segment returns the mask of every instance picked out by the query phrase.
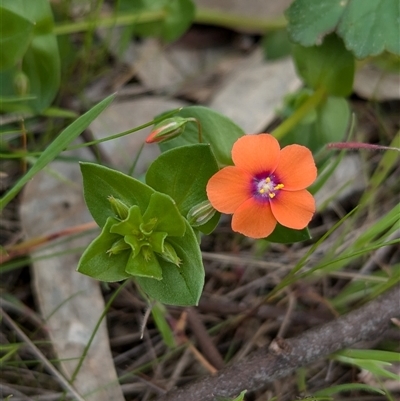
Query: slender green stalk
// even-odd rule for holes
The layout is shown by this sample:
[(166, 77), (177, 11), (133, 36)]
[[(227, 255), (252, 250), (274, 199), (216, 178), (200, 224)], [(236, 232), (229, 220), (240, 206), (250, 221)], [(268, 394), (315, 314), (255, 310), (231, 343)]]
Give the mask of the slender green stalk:
[(90, 338), (83, 352), (75, 369), (70, 378), (69, 383), (72, 384), (76, 378), (79, 372), (86, 357), (90, 347), (99, 328), (108, 311), (115, 299), (126, 286), (129, 282), (129, 280), (127, 280), (119, 286), (114, 293), (110, 298), (107, 303), (94, 328)]
[[(236, 14), (231, 14), (221, 11), (206, 9), (197, 9), (194, 22), (204, 24), (208, 24), (232, 28), (239, 28), (253, 31), (262, 32), (269, 30), (276, 30), (286, 27), (287, 23), (283, 16), (272, 19), (248, 17)], [(62, 35), (91, 30), (94, 25), (99, 28), (110, 28), (108, 27), (163, 21), (166, 16), (166, 12), (162, 10), (130, 13), (125, 13), (121, 15), (115, 15), (104, 17), (95, 21), (91, 20), (86, 20), (63, 24), (54, 27), (54, 32), (57, 35)]]
[(316, 90), (293, 114), (279, 125), (276, 129), (272, 131), (272, 135), (277, 139), (281, 139), (297, 125), (308, 113), (314, 109), (324, 100), (327, 95), (325, 89), (321, 87)]
[(107, 28), (117, 26), (136, 24), (151, 22), (163, 21), (166, 15), (164, 11), (150, 11), (148, 12), (132, 13), (120, 15), (104, 17), (95, 21), (91, 20), (86, 20), (69, 23), (56, 26), (55, 27), (53, 32), (57, 35), (62, 35), (86, 31), (92, 29), (94, 25), (99, 28)]
[(269, 30), (275, 30), (284, 28), (288, 24), (283, 16), (271, 19), (250, 17), (244, 17), (243, 15), (226, 13), (225, 11), (220, 11), (200, 8), (196, 10), (195, 22), (205, 24), (209, 24), (231, 28), (239, 28), (262, 32)]

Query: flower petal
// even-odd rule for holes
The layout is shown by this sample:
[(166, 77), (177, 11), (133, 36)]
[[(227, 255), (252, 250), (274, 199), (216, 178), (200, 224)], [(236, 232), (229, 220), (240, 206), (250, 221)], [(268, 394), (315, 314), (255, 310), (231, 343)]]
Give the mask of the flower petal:
[(288, 145), (281, 150), (279, 162), (276, 168), (275, 173), (280, 183), (283, 183), (285, 190), (294, 191), (304, 189), (313, 183), (317, 176), (317, 171), (311, 151), (307, 147), (295, 144), (293, 145)]
[(261, 134), (257, 135), (247, 135), (240, 138), (234, 143), (232, 150), (232, 158), (236, 166), (245, 170), (254, 176), (255, 175), (261, 173), (273, 173), (276, 167), (277, 167), (280, 155), (280, 147), (278, 142), (271, 134)]
[(312, 195), (307, 190), (293, 191), (289, 191), (281, 190), (271, 202), (271, 210), (276, 219), (281, 225), (294, 229), (302, 229), (306, 227), (312, 218), (315, 211), (315, 201)]
[(252, 198), (250, 198), (240, 206), (235, 212), (232, 219), (232, 229), (235, 231), (252, 238), (262, 238), (266, 237), (272, 233), (276, 226), (277, 222), (271, 211), (270, 202), (261, 203), (256, 201)]
[(213, 207), (217, 210), (224, 213), (232, 213), (244, 202), (251, 196), (251, 183), (252, 177), (250, 174), (243, 170), (233, 166), (229, 166), (222, 169), (212, 176), (208, 182), (206, 189), (208, 198)]

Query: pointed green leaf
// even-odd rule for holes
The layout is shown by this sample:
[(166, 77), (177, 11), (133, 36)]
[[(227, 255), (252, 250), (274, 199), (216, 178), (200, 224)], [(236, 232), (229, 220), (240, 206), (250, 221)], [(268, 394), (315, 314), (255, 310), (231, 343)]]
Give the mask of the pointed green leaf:
[(144, 213), (147, 207), (154, 190), (148, 186), (133, 178), (118, 171), (99, 165), (92, 163), (80, 163), (83, 179), (84, 195), (87, 206), (97, 224), (102, 227), (109, 216), (115, 217), (107, 197), (113, 196), (129, 206), (138, 205), (142, 214)]
[[(205, 189), (208, 181), (218, 170), (217, 162), (210, 149), (210, 145), (201, 144), (178, 147), (165, 152), (156, 159), (150, 166), (146, 175), (146, 183), (156, 190), (170, 196), (175, 202), (181, 214), (186, 217), (189, 211), (195, 206), (207, 200), (206, 190)], [(218, 222), (219, 218), (219, 213), (215, 213), (217, 214), (207, 223), (197, 228), (202, 231), (209, 232), (213, 230)]]
[[(231, 120), (225, 116), (209, 108), (201, 106), (189, 106), (181, 109), (176, 115), (186, 118), (194, 118), (198, 120), (201, 125), (203, 142), (211, 145), (212, 152), (220, 165), (232, 165), (231, 152), (234, 142), (239, 138), (244, 135), (244, 131)], [(198, 143), (198, 125), (194, 122), (189, 122), (185, 127), (184, 133), (180, 136), (170, 141), (160, 144), (161, 151), (165, 151), (180, 146)]]
[(203, 289), (204, 281), (204, 271), (201, 254), (197, 240), (192, 228), (186, 222), (186, 231), (184, 237), (168, 237), (168, 242), (172, 245), (182, 262), (179, 268), (174, 264), (159, 258), (159, 262), (162, 268), (163, 275), (163, 279), (159, 281), (153, 279), (137, 277), (136, 281), (146, 294), (164, 304), (186, 306), (197, 305)]
[(108, 282), (121, 281), (131, 276), (124, 271), (129, 258), (131, 251), (127, 250), (113, 255), (106, 252), (113, 246), (113, 244), (121, 238), (121, 236), (117, 234), (111, 234), (109, 231), (112, 225), (116, 223), (116, 219), (109, 217), (100, 234), (87, 248), (80, 259), (77, 270), (79, 272), (99, 280)]

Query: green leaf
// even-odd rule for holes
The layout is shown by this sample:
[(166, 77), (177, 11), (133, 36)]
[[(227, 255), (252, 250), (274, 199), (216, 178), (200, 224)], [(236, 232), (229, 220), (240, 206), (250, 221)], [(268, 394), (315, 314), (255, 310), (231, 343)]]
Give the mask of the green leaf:
[(32, 35), (34, 26), (32, 22), (17, 14), (0, 6), (0, 19), (1, 23), (0, 28), (0, 70), (1, 70), (13, 67), (22, 57), (29, 45)]
[(155, 192), (152, 188), (133, 178), (118, 171), (97, 164), (84, 162), (80, 163), (83, 180), (84, 195), (87, 206), (93, 218), (100, 227), (104, 226), (108, 217), (115, 217), (107, 197), (112, 196), (129, 206), (138, 205), (142, 213), (144, 213), (148, 205), (151, 195)]
[(347, 1), (337, 0), (295, 0), (286, 11), (285, 15), (288, 20), (288, 25), (287, 29), (292, 40), (304, 46), (310, 46), (321, 43), (324, 36), (334, 30), (338, 23), (347, 4)]
[(161, 34), (164, 40), (170, 42), (177, 39), (185, 33), (192, 23), (194, 19), (195, 15), (195, 6), (191, 0), (169, 0), (166, 5), (167, 16), (164, 22)]
[(398, 0), (349, 0), (345, 1), (339, 0), (295, 0), (286, 12), (286, 16), (288, 20), (288, 30), (291, 37), (294, 41), (305, 46), (309, 46), (320, 43), (325, 35), (335, 30), (343, 39), (347, 48), (352, 51), (357, 58), (364, 58), (368, 56), (377, 55), (386, 50), (395, 54), (400, 54), (400, 26), (399, 22), (400, 10)]
[(123, 251), (117, 254), (108, 255), (107, 251), (111, 248), (113, 244), (122, 237), (118, 234), (113, 234), (109, 232), (112, 225), (118, 222), (115, 218), (109, 217), (100, 234), (86, 249), (80, 259), (77, 269), (77, 271), (81, 273), (102, 281), (111, 282), (123, 280), (132, 276), (124, 271), (127, 264), (130, 256), (130, 251)]
[(276, 60), (288, 56), (291, 52), (292, 44), (289, 38), (288, 34), (287, 29), (282, 29), (274, 31), (267, 32), (264, 36), (261, 43), (263, 48), (264, 56), (266, 60)]
[(115, 95), (110, 95), (81, 116), (60, 133), (55, 139), (41, 154), (28, 172), (22, 177), (16, 183), (0, 200), (0, 211), (14, 198), (28, 181), (37, 173), (53, 160), (77, 137), (86, 129), (89, 125), (114, 99)]
[[(208, 199), (205, 188), (210, 177), (218, 171), (218, 166), (211, 150), (210, 145), (202, 144), (184, 146), (172, 149), (160, 155), (150, 166), (146, 175), (146, 183), (157, 191), (167, 194), (174, 200), (181, 214), (186, 217), (190, 209)], [(211, 232), (215, 227), (218, 222), (220, 214), (216, 215), (207, 223), (197, 228), (204, 232)]]
[(153, 318), (158, 330), (161, 334), (165, 344), (170, 348), (175, 348), (176, 345), (175, 336), (167, 320), (168, 313), (166, 307), (157, 301), (152, 307), (151, 311)]
[(328, 35), (320, 46), (305, 47), (298, 45), (294, 45), (293, 50), (293, 55), (297, 71), (302, 78), (309, 87), (315, 90), (320, 88), (324, 88), (328, 94), (335, 96), (348, 96), (352, 91), (355, 65), (353, 56), (345, 47), (342, 40), (335, 35)]
[(190, 225), (186, 221), (186, 231), (184, 237), (168, 237), (168, 241), (172, 245), (182, 262), (179, 268), (172, 263), (159, 259), (163, 274), (163, 279), (159, 281), (153, 279), (137, 277), (135, 280), (140, 286), (144, 292), (154, 299), (164, 304), (186, 306), (197, 305), (203, 289), (204, 281), (204, 271), (201, 254), (198, 244), (196, 236)]
[(193, 21), (195, 16), (195, 7), (192, 0), (141, 0), (133, 2), (132, 0), (120, 0), (119, 5), (119, 9), (125, 11), (147, 12), (152, 11), (164, 11), (165, 16), (163, 21), (157, 22), (142, 23), (134, 26), (132, 30), (136, 35), (145, 36), (158, 36), (168, 42), (174, 41), (181, 36), (189, 28)]
[[(2, 0), (2, 7), (11, 11), (30, 21), (34, 24), (33, 37), (22, 61), (22, 70), (28, 78), (30, 91), (28, 92), (36, 98), (25, 103), (35, 112), (39, 113), (49, 106), (53, 100), (58, 90), (60, 81), (60, 59), (58, 49), (57, 40), (53, 32), (53, 18), (49, 0), (36, 0), (28, 3), (23, 0)], [(15, 88), (6, 83), (13, 77), (15, 70), (6, 70), (0, 76), (0, 86), (4, 85), (5, 95), (10, 96), (15, 95)]]
[(400, 54), (400, 8), (398, 0), (378, 0), (380, 1), (351, 0), (347, 6), (344, 12), (338, 28), (338, 33), (344, 38), (347, 48), (353, 51), (357, 58), (362, 58), (379, 54), (386, 50), (395, 54)]
[[(231, 151), (234, 142), (245, 134), (243, 130), (227, 117), (209, 108), (201, 106), (190, 106), (181, 109), (177, 115), (186, 118), (195, 118), (200, 122), (202, 130), (203, 142), (210, 144), (214, 155), (220, 165), (232, 165)], [(198, 143), (198, 128), (196, 123), (191, 122), (186, 125), (184, 133), (180, 136), (170, 141), (160, 144), (161, 151), (165, 151), (180, 146), (191, 144)]]
[(311, 239), (311, 236), (307, 227), (301, 230), (296, 230), (288, 228), (283, 226), (278, 223), (275, 229), (269, 237), (265, 238), (268, 242), (283, 243), (292, 243), (304, 241)]

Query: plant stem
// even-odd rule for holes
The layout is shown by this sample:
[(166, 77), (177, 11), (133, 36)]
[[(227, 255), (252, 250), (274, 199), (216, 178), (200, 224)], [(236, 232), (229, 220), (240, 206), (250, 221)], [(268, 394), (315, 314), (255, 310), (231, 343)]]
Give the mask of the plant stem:
[[(197, 9), (193, 23), (197, 23), (214, 25), (229, 28), (237, 28), (246, 29), (251, 31), (264, 32), (268, 30), (275, 30), (284, 28), (287, 24), (283, 16), (272, 19), (247, 17), (241, 15), (225, 13), (225, 12), (208, 9)], [(69, 23), (62, 24), (54, 26), (54, 33), (57, 35), (62, 35), (92, 30), (94, 26), (98, 28), (107, 28), (115, 26), (119, 26), (135, 24), (141, 24), (151, 22), (162, 22), (168, 14), (163, 10), (152, 11), (129, 13), (108, 16), (95, 20), (91, 19)]]
[(286, 27), (287, 23), (283, 16), (271, 19), (263, 18), (245, 17), (242, 15), (227, 13), (226, 12), (203, 8), (200, 8), (196, 10), (195, 22), (203, 24), (207, 24), (221, 26), (228, 28), (239, 28), (251, 30), (253, 31), (264, 32), (268, 30), (277, 30)]
[(91, 29), (95, 26), (98, 28), (109, 28), (109, 27), (153, 22), (162, 21), (165, 19), (166, 13), (163, 10), (157, 11), (124, 14), (122, 15), (115, 15), (104, 17), (95, 21), (91, 20), (85, 20), (72, 23), (63, 24), (55, 26), (53, 32), (57, 35), (62, 35), (85, 31)]
[(281, 139), (299, 123), (307, 114), (318, 106), (325, 98), (327, 94), (324, 88), (320, 87), (288, 118), (279, 125), (276, 129), (272, 131), (272, 135), (277, 139)]

